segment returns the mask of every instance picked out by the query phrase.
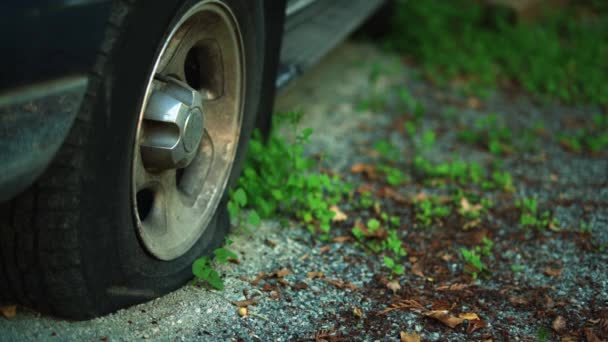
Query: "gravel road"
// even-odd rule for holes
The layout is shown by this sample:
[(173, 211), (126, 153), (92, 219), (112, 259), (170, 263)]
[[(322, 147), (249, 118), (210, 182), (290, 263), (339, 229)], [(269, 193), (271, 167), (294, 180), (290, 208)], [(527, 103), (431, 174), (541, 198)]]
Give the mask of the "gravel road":
[[(560, 223), (561, 231), (521, 232), (513, 207), (499, 204), (483, 228), (464, 232), (448, 223), (426, 230), (403, 230), (402, 236), (410, 256), (406, 264), (406, 274), (397, 278), (401, 288), (394, 293), (385, 285), (389, 274), (381, 266), (381, 259), (352, 243), (322, 243), (302, 227), (267, 220), (252, 234), (234, 234), (232, 248), (239, 256), (240, 263), (218, 266), (227, 286), (222, 292), (190, 285), (156, 300), (86, 322), (67, 322), (21, 309), (12, 320), (0, 319), (0, 341), (200, 341), (209, 340), (280, 341), (303, 340), (361, 340), (398, 341), (400, 331), (418, 334), (425, 341), (501, 340), (532, 341), (539, 339), (556, 340), (566, 337), (584, 341), (590, 334), (605, 337), (601, 324), (608, 330), (608, 255), (596, 247), (608, 245), (608, 158), (568, 153), (551, 139), (552, 134), (562, 129), (564, 117), (584, 120), (598, 108), (577, 108), (537, 102), (510, 94), (494, 94), (485, 100), (471, 99), (449, 90), (441, 91), (418, 78), (414, 67), (404, 66), (400, 58), (380, 51), (370, 44), (352, 41), (341, 45), (308, 74), (288, 89), (277, 102), (277, 111), (300, 110), (305, 114), (300, 126), (315, 129), (308, 153), (329, 153), (324, 166), (355, 182), (370, 183), (349, 171), (354, 162), (373, 163), (375, 156), (370, 152), (373, 142), (382, 139), (393, 142), (407, 156), (412, 148), (398, 129), (400, 113), (383, 108), (380, 112), (357, 106), (372, 94), (384, 94), (388, 103), (395, 102), (391, 92), (405, 86), (427, 107), (422, 126), (437, 132), (437, 142), (427, 157), (438, 160), (449, 160), (455, 152), (467, 160), (488, 161), (487, 152), (458, 145), (453, 128), (466, 125), (481, 112), (501, 112), (514, 127), (528, 127), (540, 120), (546, 124), (541, 150), (505, 157), (503, 167), (513, 173), (516, 196), (537, 195), (542, 207), (549, 208)], [(492, 276), (475, 281), (464, 275), (456, 246), (470, 246), (483, 236), (492, 237), (495, 242), (494, 253), (489, 259)], [(475, 312), (486, 325), (470, 334), (470, 321), (452, 329), (409, 308), (380, 314), (386, 307), (409, 298), (414, 299), (426, 309), (447, 308), (456, 312)], [(411, 207), (387, 201), (408, 228), (413, 226)], [(437, 189), (431, 186), (412, 183), (400, 190), (404, 196)], [(242, 318), (233, 302), (247, 299), (257, 303), (248, 307), (248, 315)], [(582, 218), (590, 225), (591, 236), (572, 231)], [(452, 284), (466, 284), (466, 289), (458, 293), (437, 289)], [(350, 226), (346, 224), (336, 228), (336, 236), (348, 234)], [(558, 316), (565, 320), (565, 328), (551, 328)], [(457, 115), (443, 115), (448, 107), (457, 110)], [(371, 82), (369, 77), (378, 70), (380, 75)], [(502, 200), (501, 194), (494, 193), (497, 204)], [(516, 273), (510, 267), (516, 264), (522, 266)], [(309, 272), (322, 272), (323, 276), (314, 276)]]

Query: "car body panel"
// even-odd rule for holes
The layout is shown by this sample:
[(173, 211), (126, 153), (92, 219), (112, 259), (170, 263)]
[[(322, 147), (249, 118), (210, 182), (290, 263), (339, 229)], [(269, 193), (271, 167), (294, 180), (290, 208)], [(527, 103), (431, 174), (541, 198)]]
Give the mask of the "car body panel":
[[(50, 163), (68, 134), (87, 89), (89, 71), (93, 70), (104, 36), (111, 11), (111, 0), (14, 0), (0, 3), (0, 27), (3, 33), (0, 37), (2, 67), (0, 71), (0, 164), (2, 168), (0, 175), (0, 201), (8, 200), (33, 183)], [(344, 20), (344, 29), (327, 31), (327, 41), (316, 40), (320, 45), (309, 47), (319, 51), (302, 60), (293, 60), (294, 55), (278, 54), (283, 44), (301, 30), (288, 30), (294, 20), (302, 21), (307, 11), (330, 6), (330, 2), (319, 0), (264, 0), (266, 34), (265, 53), (267, 60), (264, 70), (265, 75), (276, 75), (276, 79), (266, 80), (272, 83), (263, 87), (282, 88), (337, 43), (377, 7), (381, 0), (356, 0), (362, 9), (351, 22)], [(267, 132), (270, 126), (270, 115), (258, 115), (258, 128)], [(334, 14), (323, 18), (321, 14), (310, 18), (310, 25), (318, 25), (318, 20), (331, 21)], [(266, 111), (271, 111), (271, 100), (261, 107)], [(333, 11), (339, 11), (341, 7), (335, 5)], [(347, 3), (341, 0), (341, 6)], [(305, 24), (298, 27), (305, 29)]]

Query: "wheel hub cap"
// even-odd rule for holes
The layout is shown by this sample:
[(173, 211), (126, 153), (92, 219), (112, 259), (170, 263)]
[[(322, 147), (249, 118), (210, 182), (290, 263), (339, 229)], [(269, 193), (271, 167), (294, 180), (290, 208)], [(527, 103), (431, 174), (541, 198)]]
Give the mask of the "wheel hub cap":
[(148, 169), (152, 171), (160, 171), (169, 169), (182, 168), (188, 166), (195, 156), (203, 135), (204, 119), (202, 109), (202, 98), (199, 92), (193, 89), (184, 83), (172, 78), (166, 78), (158, 90), (153, 91), (144, 114), (145, 135), (140, 146), (144, 165)]

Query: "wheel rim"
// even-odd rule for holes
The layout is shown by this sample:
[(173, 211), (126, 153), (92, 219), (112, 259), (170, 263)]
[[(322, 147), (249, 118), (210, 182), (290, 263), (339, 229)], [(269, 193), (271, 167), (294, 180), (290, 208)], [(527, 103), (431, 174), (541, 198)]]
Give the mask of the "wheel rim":
[(139, 116), (132, 163), (132, 206), (139, 238), (148, 252), (161, 260), (172, 260), (185, 254), (203, 234), (215, 212), (225, 189), (236, 154), (242, 121), (245, 71), (241, 37), (237, 22), (229, 8), (217, 1), (201, 1), (189, 9), (170, 30), (151, 73)]

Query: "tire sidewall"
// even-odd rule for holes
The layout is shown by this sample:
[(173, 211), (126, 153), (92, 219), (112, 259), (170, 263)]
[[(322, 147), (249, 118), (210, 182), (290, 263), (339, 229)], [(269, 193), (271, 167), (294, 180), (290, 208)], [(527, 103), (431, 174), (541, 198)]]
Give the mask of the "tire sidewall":
[[(81, 266), (97, 314), (112, 311), (120, 307), (146, 300), (175, 289), (192, 277), (191, 266), (195, 259), (210, 252), (221, 244), (229, 225), (229, 220), (225, 209), (226, 195), (222, 200), (216, 213), (201, 237), (185, 255), (170, 261), (160, 261), (146, 252), (137, 236), (132, 209), (131, 176), (131, 167), (137, 123), (148, 79), (168, 30), (196, 1), (188, 0), (176, 5), (173, 1), (148, 1), (134, 7), (127, 17), (124, 29), (116, 42), (101, 82), (92, 117), (92, 129), (86, 150), (85, 169), (82, 175), (83, 192), (79, 236), (81, 251)], [(257, 1), (224, 0), (223, 3), (229, 7), (236, 17), (243, 39), (245, 62), (245, 101), (239, 146), (230, 179), (234, 181), (242, 166), (248, 140), (254, 124), (260, 96), (263, 61), (263, 12)]]

